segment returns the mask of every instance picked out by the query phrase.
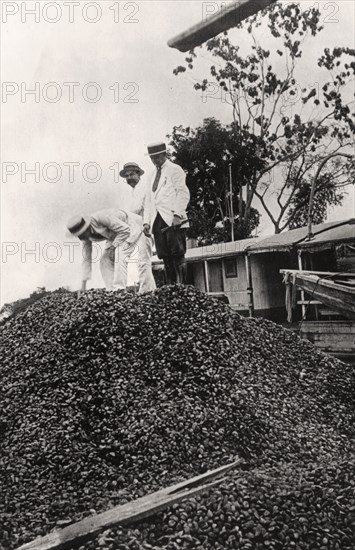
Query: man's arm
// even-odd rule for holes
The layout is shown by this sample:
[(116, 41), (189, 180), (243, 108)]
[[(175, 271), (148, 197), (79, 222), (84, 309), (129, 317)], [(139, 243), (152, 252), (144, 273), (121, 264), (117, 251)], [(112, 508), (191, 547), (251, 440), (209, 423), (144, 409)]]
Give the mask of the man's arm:
[[(123, 210), (119, 209), (116, 213), (112, 210), (98, 212), (95, 216), (95, 221), (100, 225), (108, 229), (113, 232), (116, 236), (112, 244), (116, 247), (122, 244), (129, 238), (131, 231), (129, 225), (121, 218), (126, 217), (127, 215)], [(122, 212), (122, 217), (120, 217), (119, 212)]]
[(143, 218), (143, 226), (147, 225), (150, 227), (152, 222), (151, 218), (152, 194), (150, 187), (146, 184), (146, 190), (144, 196)]
[(102, 211), (95, 215), (95, 219), (97, 223), (107, 228), (115, 234), (115, 238), (112, 243), (113, 247), (122, 246), (124, 243), (131, 244), (137, 241), (142, 232), (141, 217), (136, 216), (139, 221), (139, 223), (132, 219), (136, 215), (130, 214), (120, 209), (116, 211), (112, 210)]
[(183, 219), (186, 217), (185, 212), (189, 202), (190, 198), (190, 193), (188, 188), (186, 185), (186, 175), (183, 169), (179, 166), (175, 164), (174, 170), (171, 175), (171, 180), (175, 190), (176, 194), (176, 199), (173, 210), (173, 214)]
[(87, 280), (91, 279), (92, 271), (92, 244), (90, 240), (83, 241), (82, 252), (83, 259), (82, 262), (82, 285), (81, 290), (84, 291), (86, 290), (86, 286)]

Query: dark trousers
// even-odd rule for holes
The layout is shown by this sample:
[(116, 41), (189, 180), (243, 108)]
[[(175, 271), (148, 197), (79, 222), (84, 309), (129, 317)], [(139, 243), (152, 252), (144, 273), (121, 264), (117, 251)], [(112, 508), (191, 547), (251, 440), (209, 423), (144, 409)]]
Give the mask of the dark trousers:
[(179, 283), (186, 284), (186, 263), (185, 259), (186, 247), (186, 234), (184, 229), (177, 229), (169, 228), (165, 231), (161, 231), (168, 227), (168, 226), (158, 212), (154, 222), (152, 230), (154, 236), (157, 254), (160, 259), (163, 259), (167, 284)]

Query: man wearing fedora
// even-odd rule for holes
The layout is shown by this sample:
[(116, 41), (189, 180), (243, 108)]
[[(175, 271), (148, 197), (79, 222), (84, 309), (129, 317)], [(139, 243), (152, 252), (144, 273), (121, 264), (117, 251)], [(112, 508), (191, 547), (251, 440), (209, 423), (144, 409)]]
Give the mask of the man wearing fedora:
[[(120, 172), (120, 176), (126, 180), (121, 189), (120, 204), (125, 211), (134, 213), (140, 217), (142, 225), (143, 223), (144, 208), (148, 208), (149, 202), (146, 197), (147, 189), (145, 182), (141, 178), (145, 173), (136, 162), (127, 162)], [(152, 272), (151, 260), (152, 256), (153, 242), (151, 236), (148, 236), (143, 233), (142, 237), (139, 241), (136, 252), (134, 256), (138, 264), (138, 270), (141, 292), (150, 291), (156, 289), (155, 281)], [(121, 261), (127, 261), (128, 257), (120, 249), (119, 254)]]
[(167, 158), (166, 143), (156, 143), (148, 146), (148, 154), (155, 167), (148, 196), (149, 200), (144, 212), (143, 227), (144, 232), (147, 236), (152, 228), (158, 257), (163, 259), (167, 284), (178, 283), (186, 283), (186, 263), (185, 259), (186, 247), (186, 237), (185, 230), (188, 226), (188, 220), (186, 212), (190, 197), (189, 191), (186, 185), (186, 174), (182, 168)]
[(135, 162), (127, 162), (119, 173), (120, 177), (124, 179), (126, 183), (119, 184), (120, 200), (120, 205), (124, 205), (121, 208), (139, 215), (143, 217), (144, 206), (145, 204), (146, 186), (144, 180), (141, 179), (144, 174), (144, 170)]
[[(131, 256), (145, 236), (142, 231), (142, 221), (140, 216), (118, 209), (100, 210), (90, 216), (75, 216), (68, 221), (67, 227), (71, 234), (79, 238), (83, 244), (82, 285), (81, 290), (86, 291), (87, 281), (91, 278), (92, 264), (92, 242), (106, 241), (103, 253), (100, 262), (100, 270), (107, 290), (115, 290), (126, 289), (127, 281), (127, 257)], [(145, 288), (141, 281), (139, 292), (146, 292)]]

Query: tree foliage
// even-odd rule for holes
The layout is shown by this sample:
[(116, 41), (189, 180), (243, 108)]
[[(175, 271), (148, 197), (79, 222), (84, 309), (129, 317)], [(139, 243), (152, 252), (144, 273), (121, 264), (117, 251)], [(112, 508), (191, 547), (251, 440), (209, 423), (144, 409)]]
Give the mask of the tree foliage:
[[(341, 205), (344, 198), (344, 193), (338, 190), (334, 184), (330, 173), (326, 173), (317, 181), (315, 189), (315, 196), (314, 205), (312, 213), (312, 224), (319, 224), (326, 221), (328, 206), (334, 206)], [(310, 201), (312, 182), (311, 178), (308, 178), (299, 184), (296, 191), (293, 196), (287, 216), (289, 223), (289, 229), (293, 229), (306, 226), (308, 222), (309, 201)]]
[[(265, 10), (261, 18), (259, 13), (239, 25), (239, 37), (244, 32), (244, 45), (250, 39), (249, 51), (245, 53), (239, 45), (234, 45), (226, 32), (206, 42), (207, 51), (216, 60), (210, 68), (210, 77), (194, 84), (195, 89), (201, 91), (208, 98), (212, 84), (218, 84), (221, 92), (232, 107), (233, 125), (241, 147), (252, 148), (259, 160), (248, 181), (244, 223), (248, 224), (252, 201), (256, 196), (275, 227), (275, 232), (279, 232), (293, 224), (289, 212), (298, 203), (295, 195), (314, 174), (319, 164), (330, 152), (347, 151), (354, 142), (355, 119), (351, 107), (353, 100), (352, 86), (355, 72), (355, 50), (347, 47), (326, 48), (317, 62), (321, 76), (321, 83), (310, 86), (299, 77), (302, 72), (309, 74), (310, 68), (307, 53), (318, 35), (323, 29), (319, 10), (313, 7), (303, 11), (297, 3), (285, 4), (277, 3)], [(273, 196), (270, 181), (280, 178), (281, 167), (285, 168), (283, 178), (279, 187), (277, 199)], [(196, 51), (191, 51), (185, 60), (189, 71), (193, 70), (197, 59)], [(262, 45), (266, 29), (275, 46), (266, 50)], [(178, 74), (187, 70), (186, 66), (179, 66), (174, 72)], [(245, 163), (250, 163), (250, 159), (245, 156)]]
[[(175, 161), (187, 171), (187, 184), (190, 190), (191, 196), (189, 207), (190, 228), (189, 233), (190, 237), (196, 238), (201, 245), (231, 240), (231, 222), (232, 218), (231, 203), (232, 198), (234, 227), (234, 236), (236, 240), (248, 237), (259, 223), (259, 213), (253, 207), (249, 212), (248, 223), (244, 223), (245, 203), (242, 196), (242, 189), (245, 185), (260, 162), (252, 143), (242, 142), (234, 127), (226, 127), (214, 118), (205, 119), (202, 126), (194, 129), (175, 126), (169, 139), (174, 151), (173, 156)], [(249, 164), (240, 160), (246, 156), (254, 161)], [(232, 177), (232, 197), (230, 191), (230, 173)]]

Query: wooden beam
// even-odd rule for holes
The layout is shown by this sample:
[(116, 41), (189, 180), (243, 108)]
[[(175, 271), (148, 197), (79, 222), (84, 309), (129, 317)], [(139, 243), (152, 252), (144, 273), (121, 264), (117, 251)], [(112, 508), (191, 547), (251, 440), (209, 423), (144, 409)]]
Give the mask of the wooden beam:
[[(224, 31), (236, 26), (244, 20), (267, 7), (277, 0), (240, 0), (229, 5), (223, 3), (219, 4), (215, 2), (204, 2), (202, 5), (203, 11), (202, 15), (203, 21), (197, 24), (168, 41), (168, 46), (177, 49), (182, 52), (186, 52), (200, 45)], [(214, 8), (218, 7), (218, 12), (208, 16), (209, 12), (208, 7)]]
[(305, 301), (304, 293), (309, 294), (311, 298), (320, 301), (333, 311), (338, 311), (348, 318), (355, 319), (355, 286), (348, 277), (354, 278), (354, 273), (350, 273), (346, 274), (346, 278), (349, 284), (343, 284), (342, 281), (343, 274), (339, 273), (331, 273), (327, 276), (322, 272), (315, 272), (298, 270), (283, 270), (279, 272), (293, 275), (292, 283), (301, 289), (301, 294), (303, 293), (302, 301)]
[(204, 267), (205, 285), (206, 289), (206, 293), (209, 293), (210, 291), (209, 278), (209, 274), (208, 261), (206, 260), (205, 259), (203, 263)]
[(282, 269), (280, 269), (280, 273), (284, 274), (288, 273), (293, 274), (298, 274), (301, 270), (303, 274), (316, 275), (320, 277), (325, 276), (332, 276), (340, 278), (354, 278), (355, 275), (354, 272), (330, 272), (322, 271), (304, 270)]
[[(303, 271), (302, 270), (303, 268), (302, 261), (302, 251), (300, 250), (298, 250), (298, 258), (299, 270)], [(302, 319), (304, 320), (306, 315), (307, 309), (305, 305), (301, 305), (302, 311)], [(305, 301), (305, 294), (303, 289), (301, 289), (301, 299), (304, 303)]]
[(105, 512), (88, 517), (59, 530), (54, 531), (47, 535), (21, 546), (16, 550), (63, 550), (94, 536), (101, 531), (119, 525), (125, 525), (142, 520), (157, 513), (182, 500), (196, 495), (215, 486), (226, 478), (221, 477), (243, 462), (239, 459), (234, 462), (203, 474), (148, 495), (123, 505), (117, 506)]
[(253, 317), (254, 315), (254, 295), (252, 277), (251, 262), (250, 257), (248, 253), (246, 253), (245, 258), (245, 265), (247, 281), (247, 291), (249, 299), (248, 303), (249, 317)]

